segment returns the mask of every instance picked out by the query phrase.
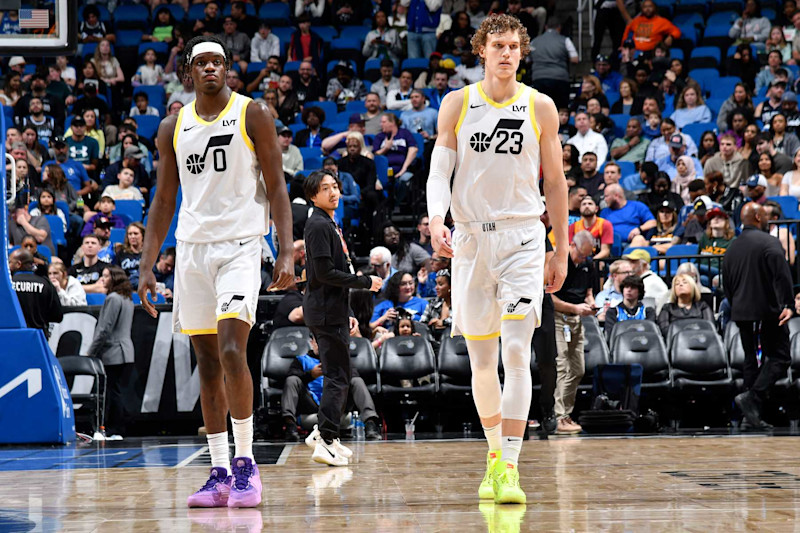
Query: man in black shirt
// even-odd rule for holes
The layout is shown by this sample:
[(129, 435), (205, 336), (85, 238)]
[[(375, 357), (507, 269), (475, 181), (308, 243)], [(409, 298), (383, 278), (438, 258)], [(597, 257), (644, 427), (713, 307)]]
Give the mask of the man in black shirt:
[(274, 328), (278, 328), (305, 325), (303, 311), (303, 294), (306, 284), (306, 273), (303, 269), (300, 276), (296, 276), (293, 285), (287, 289), (287, 293), (283, 297), (276, 307), (273, 317), (273, 324)]
[(359, 323), (351, 316), (348, 303), (349, 288), (358, 288), (378, 291), (383, 283), (380, 277), (355, 275), (341, 232), (333, 218), (341, 196), (339, 179), (328, 170), (314, 171), (304, 182), (304, 190), (307, 199), (314, 204), (313, 211), (305, 226), (304, 239), (306, 246), (306, 268), (308, 283), (303, 304), (304, 318), (318, 343), (324, 378), (323, 393), (319, 408), (319, 429), (315, 428), (305, 442), (310, 445), (316, 444), (312, 460), (332, 466), (345, 466), (353, 452), (339, 443), (339, 426), (349, 393), (350, 375), (349, 332), (357, 328)]
[(594, 238), (588, 231), (583, 230), (575, 234), (569, 250), (568, 272), (561, 290), (552, 296), (555, 310), (555, 329), (557, 349), (557, 382), (555, 394), (555, 413), (558, 420), (556, 433), (561, 434), (579, 433), (582, 428), (570, 418), (578, 386), (584, 374), (584, 335), (581, 317), (595, 314), (595, 306), (592, 287), (593, 288), (595, 271), (590, 257), (593, 251)]
[[(535, 330), (532, 340), (541, 386), (539, 402), (541, 410), (541, 428), (546, 433), (553, 433), (557, 427), (557, 423), (554, 413), (554, 394), (557, 376), (556, 367), (557, 348), (555, 340), (554, 304), (551, 295), (545, 291), (543, 296), (540, 326)], [(553, 246), (546, 237), (545, 242), (545, 266), (554, 254)], [(546, 233), (550, 232), (549, 218), (545, 213), (541, 218), (546, 228)]]
[(293, 87), (299, 103), (301, 107), (308, 103), (325, 100), (325, 92), (320, 80), (317, 76), (313, 74), (313, 67), (312, 62), (304, 61), (300, 63), (297, 74), (290, 74), (293, 80)]
[(83, 253), (83, 259), (77, 263), (69, 267), (68, 274), (78, 280), (87, 294), (92, 293), (105, 293), (105, 289), (101, 278), (103, 269), (108, 264), (98, 260), (98, 256), (101, 246), (99, 238), (93, 234), (84, 235), (81, 248)]
[(357, 139), (351, 138), (346, 140), (347, 155), (341, 158), (338, 165), (339, 171), (350, 173), (361, 189), (361, 203), (360, 210), (361, 218), (367, 226), (371, 226), (373, 214), (384, 200), (383, 191), (376, 189), (377, 175), (376, 167), (373, 160), (361, 155), (361, 146)]
[[(744, 227), (741, 235), (732, 242), (726, 253), (722, 268), (725, 294), (731, 306), (731, 319), (737, 323), (745, 356), (743, 368), (745, 392), (736, 396), (735, 401), (752, 427), (757, 428), (772, 427), (761, 420), (760, 411), (761, 405), (770, 387), (778, 380), (785, 376), (791, 362), (789, 330), (786, 324), (793, 315), (793, 290), (791, 273), (780, 242), (768, 233), (768, 219), (762, 206), (750, 201), (742, 207), (741, 218)], [(756, 349), (756, 335), (760, 336), (763, 358), (759, 369)]]
[(12, 286), (17, 294), (20, 306), (28, 328), (42, 329), (46, 337), (49, 337), (49, 322), (62, 322), (63, 312), (57, 292), (48, 279), (35, 274), (33, 256), (27, 251), (23, 249), (16, 249), (9, 257), (8, 264), (12, 277)]

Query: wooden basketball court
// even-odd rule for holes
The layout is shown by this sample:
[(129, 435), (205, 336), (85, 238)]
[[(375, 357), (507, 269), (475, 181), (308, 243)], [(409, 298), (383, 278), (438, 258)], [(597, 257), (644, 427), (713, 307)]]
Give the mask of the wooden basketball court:
[(800, 448), (796, 437), (723, 436), (719, 437), (557, 438), (525, 442), (520, 469), (528, 506), (497, 506), (477, 501), (477, 488), (482, 476), (486, 445), (482, 440), (426, 441), (392, 441), (354, 445), (357, 461), (345, 468), (330, 468), (310, 462), (311, 451), (303, 445), (261, 444), (255, 446), (265, 493), (262, 507), (250, 510), (186, 509), (186, 497), (206, 481), (208, 454), (201, 439), (165, 444), (158, 440), (140, 439), (76, 449), (0, 448), (0, 531), (138, 532), (229, 531), (355, 531), (364, 532), (413, 531), (503, 532), (524, 531), (733, 531), (783, 532), (800, 530)]

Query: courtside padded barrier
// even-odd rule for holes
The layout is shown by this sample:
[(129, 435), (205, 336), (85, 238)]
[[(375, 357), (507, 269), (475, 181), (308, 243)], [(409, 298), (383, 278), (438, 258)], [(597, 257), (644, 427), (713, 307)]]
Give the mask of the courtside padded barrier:
[[(0, 268), (0, 429), (0, 443), (69, 443), (75, 440), (75, 429), (73, 407), (62, 369), (50, 349), (41, 330), (27, 328), (11, 283), (8, 267), (8, 227), (6, 179), (0, 187), (3, 198), (3, 207), (0, 213), (0, 235), (3, 240)], [(5, 144), (0, 142), (0, 159), (5, 161)], [(0, 114), (0, 128), (5, 132), (5, 117)]]

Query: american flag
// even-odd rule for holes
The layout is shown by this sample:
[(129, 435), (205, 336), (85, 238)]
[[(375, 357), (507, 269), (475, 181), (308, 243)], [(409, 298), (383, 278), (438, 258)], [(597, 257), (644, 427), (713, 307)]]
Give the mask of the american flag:
[(45, 9), (19, 9), (19, 27), (22, 29), (28, 28), (29, 29), (45, 29), (49, 28), (49, 12)]

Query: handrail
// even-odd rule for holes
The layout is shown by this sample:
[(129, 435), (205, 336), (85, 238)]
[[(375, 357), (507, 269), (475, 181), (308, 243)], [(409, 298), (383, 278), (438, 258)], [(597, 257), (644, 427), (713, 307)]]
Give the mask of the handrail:
[(583, 33), (583, 11), (588, 3), (588, 22), (590, 41), (593, 39), (594, 35), (593, 12), (593, 0), (578, 0), (577, 12), (578, 18), (578, 31), (577, 46), (579, 58), (582, 62), (583, 43), (582, 45)]
[(10, 198), (6, 199), (8, 207), (10, 210), (14, 205), (16, 199), (17, 187), (16, 171), (15, 160), (12, 155), (5, 153), (6, 161), (10, 163), (11, 173), (11, 191)]

